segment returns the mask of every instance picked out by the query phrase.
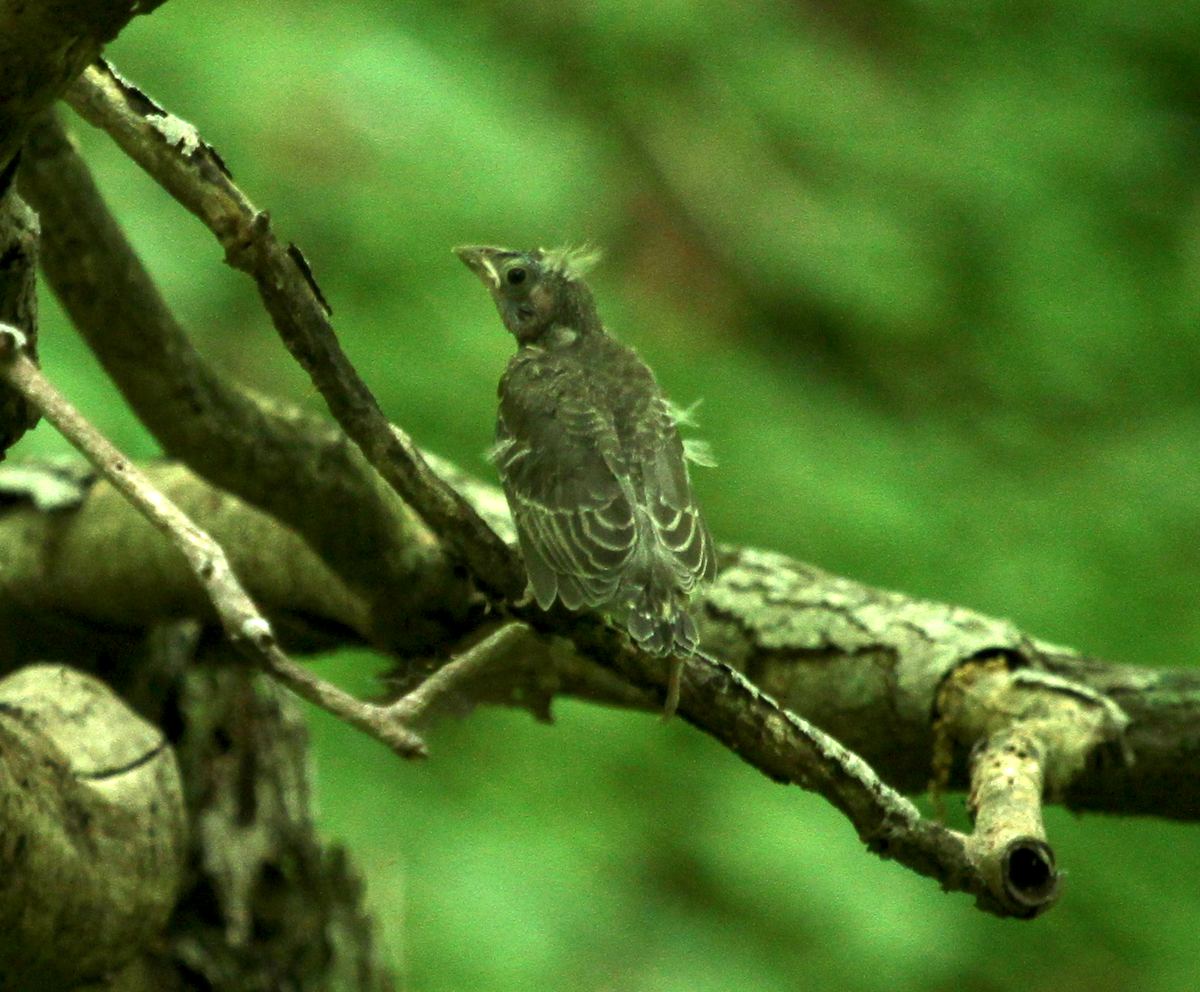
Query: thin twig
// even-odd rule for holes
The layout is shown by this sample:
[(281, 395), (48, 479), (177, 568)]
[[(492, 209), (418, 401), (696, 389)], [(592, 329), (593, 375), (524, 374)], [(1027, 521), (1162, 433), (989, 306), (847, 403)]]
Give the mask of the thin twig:
[(479, 643), (439, 669), (403, 697), (383, 709), (388, 712), (398, 721), (411, 726), (419, 722), (434, 704), (504, 653), (517, 639), (530, 633), (530, 627), (520, 623), (506, 623)]
[(404, 757), (418, 757), (427, 753), (423, 740), (396, 720), (388, 708), (365, 703), (293, 663), (278, 645), (270, 626), (237, 579), (221, 546), (149, 483), (145, 475), (81, 415), (21, 351), (24, 336), (18, 328), (0, 322), (0, 375), (39, 409), (44, 417), (134, 506), (181, 551), (208, 596), (231, 642), (269, 673), (301, 697), (379, 739)]
[(329, 309), (301, 252), (294, 246), (282, 247), (271, 230), (268, 215), (255, 207), (230, 178), (218, 154), (202, 140), (191, 125), (167, 112), (101, 60), (86, 69), (65, 97), (80, 116), (109, 133), (119, 146), (182, 204), (210, 228), (225, 250), (227, 263), (251, 275), (285, 345), (306, 370), (337, 421), (382, 476), (442, 540), (450, 554), (466, 565), (482, 588), (508, 598), (519, 596), (525, 585), (524, 571), (518, 558), (459, 495), (433, 472), (410, 437), (389, 424), (373, 395), (342, 350), (329, 319)]

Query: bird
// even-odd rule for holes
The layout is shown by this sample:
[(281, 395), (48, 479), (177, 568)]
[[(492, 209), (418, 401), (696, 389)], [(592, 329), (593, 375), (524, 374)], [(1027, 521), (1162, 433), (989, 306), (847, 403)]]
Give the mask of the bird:
[(685, 416), (665, 398), (652, 372), (634, 350), (607, 332), (584, 276), (597, 258), (593, 251), (567, 248), (520, 251), (484, 246), (460, 246), (453, 250), (490, 291), (503, 323), (519, 345), (499, 381), (495, 443), (491, 451), (512, 514), (532, 593), (540, 609), (549, 609), (557, 598), (569, 609), (594, 608), (620, 625), (638, 646), (655, 656), (672, 656), (664, 713), (669, 720), (678, 703), (682, 666), (697, 652), (698, 630), (689, 606), (694, 593), (715, 576), (716, 552), (691, 486), (687, 465), (693, 449), (685, 447), (678, 429)]

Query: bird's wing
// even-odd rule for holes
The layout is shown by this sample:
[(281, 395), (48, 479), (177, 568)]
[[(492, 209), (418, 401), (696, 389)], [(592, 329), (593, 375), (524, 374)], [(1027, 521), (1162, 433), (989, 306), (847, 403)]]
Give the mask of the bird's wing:
[(703, 520), (689, 481), (684, 448), (669, 406), (659, 395), (639, 417), (639, 431), (649, 435), (635, 442), (632, 448), (645, 452), (641, 473), (643, 483), (641, 499), (649, 515), (658, 548), (665, 557), (683, 593), (688, 595), (700, 581), (710, 580), (715, 575), (715, 556), (711, 538)]
[(515, 522), (529, 577), (540, 607), (547, 609), (558, 595), (568, 608), (607, 606), (613, 599), (625, 566), (638, 547), (638, 534), (634, 508), (610, 464), (617, 437), (611, 423), (577, 397), (579, 391), (556, 391), (548, 403), (545, 391), (517, 380), (502, 391), (494, 456)]

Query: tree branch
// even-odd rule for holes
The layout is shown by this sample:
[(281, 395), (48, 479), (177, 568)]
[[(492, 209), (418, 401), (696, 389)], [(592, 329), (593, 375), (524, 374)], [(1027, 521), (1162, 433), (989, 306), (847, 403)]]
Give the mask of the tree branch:
[[(1200, 672), (1165, 672), (1108, 665), (1023, 638), (1010, 624), (964, 610), (876, 590), (766, 552), (725, 549), (725, 567), (706, 599), (701, 620), (704, 643), (768, 685), (780, 701), (837, 736), (858, 734), (869, 762), (892, 787), (920, 791), (929, 777), (934, 740), (945, 740), (952, 756), (949, 786), (966, 786), (966, 755), (974, 743), (1017, 721), (1040, 741), (1051, 802), (1059, 796), (1075, 808), (1147, 812), (1195, 819), (1200, 808)], [(984, 854), (967, 848), (967, 838), (919, 818), (909, 803), (878, 784), (874, 774), (813, 728), (782, 712), (731, 669), (692, 662), (684, 679), (683, 714), (772, 778), (816, 788), (849, 816), (870, 848), (936, 878), (948, 888), (986, 893), (1003, 910), (1004, 887), (983, 881)], [(456, 688), (470, 698), (523, 705), (545, 716), (552, 695), (570, 690), (593, 699), (651, 709), (661, 683), (617, 633), (583, 616), (561, 618), (586, 654), (576, 654), (571, 641), (524, 636), (518, 658), (485, 665)], [(0, 516), (0, 553), (32, 554), (40, 543), (80, 573), (101, 556), (112, 533), (100, 518), (124, 510), (97, 485), (77, 512), (38, 513), (31, 509)], [(276, 555), (315, 589), (266, 587), (317, 613), (327, 574), (304, 562), (293, 535), (262, 518), (252, 549), (231, 546), (260, 564)], [(143, 560), (144, 539), (128, 525), (122, 533), (124, 574), (111, 569), (99, 583), (106, 589), (136, 588), (144, 568), (158, 569), (153, 551)], [(37, 615), (39, 595), (59, 595), (53, 573), (40, 585), (22, 584), (22, 554), (13, 556), (14, 591), (0, 589), (0, 612), (19, 588), (25, 613)], [(176, 467), (154, 469), (205, 520), (213, 505), (200, 483)], [(464, 483), (460, 472), (455, 480), (487, 516), (505, 504), (495, 487)], [(590, 658), (608, 658), (628, 682), (604, 681)], [(77, 616), (94, 609), (85, 589), (72, 602)], [(1126, 728), (1122, 709), (1141, 715)], [(873, 741), (854, 727), (876, 727)], [(1028, 903), (1004, 911), (1028, 915)], [(240, 526), (233, 518), (223, 525), (236, 535)], [(171, 606), (170, 579), (160, 578)], [(45, 570), (34, 557), (27, 573)], [(329, 613), (344, 611), (334, 596)], [(628, 681), (653, 692), (631, 691)]]
[(155, 528), (167, 536), (182, 555), (212, 604), (230, 642), (266, 672), (301, 697), (384, 743), (402, 757), (423, 757), (428, 752), (423, 740), (408, 728), (441, 696), (453, 689), (505, 648), (522, 628), (514, 623), (502, 628), (441, 669), (406, 696), (385, 706), (364, 702), (293, 663), (279, 645), (271, 627), (235, 576), (223, 548), (151, 485), (147, 477), (79, 414), (22, 352), (20, 330), (0, 322), (0, 374), (27, 398)]
[(10, 325), (0, 324), (0, 374), (36, 407), (148, 521), (171, 540), (210, 600), (230, 641), (268, 673), (303, 698), (375, 737), (405, 758), (425, 755), (425, 743), (396, 718), (400, 710), (364, 703), (294, 664), (280, 648), (271, 627), (238, 581), (221, 546), (152, 486), (146, 476), (90, 425), (21, 351), (22, 332)]
[[(74, 410), (20, 351), (21, 332), (0, 323), (0, 373), (29, 399), (155, 527), (167, 535), (182, 553), (210, 599), (231, 642), (296, 693), (382, 741), (404, 757), (425, 754), (424, 744), (403, 722), (427, 709), (429, 696), (450, 687), (502, 647), (517, 627), (504, 628), (443, 672), (435, 681), (387, 707), (363, 703), (295, 666), (280, 649), (270, 627), (237, 581), (221, 548), (149, 484), (148, 480)], [(913, 804), (883, 784), (870, 767), (823, 732), (778, 705), (730, 667), (693, 659), (702, 671), (694, 690), (697, 705), (686, 715), (773, 778), (819, 792), (847, 815), (869, 847), (921, 872), (936, 876), (944, 887), (969, 891), (985, 899), (989, 894), (967, 853), (962, 835), (922, 819)], [(629, 648), (627, 639), (591, 617), (588, 637), (576, 636), (576, 644), (597, 648), (634, 681), (645, 678), (644, 655)]]
[(0, 680), (0, 862), (3, 872), (0, 901), (0, 988), (8, 992), (59, 992), (113, 971), (157, 941), (176, 903), (186, 855), (186, 822), (179, 768), (161, 732), (134, 713), (103, 682), (60, 665), (34, 665)]
[(1056, 898), (1058, 877), (1053, 852), (1047, 842), (1041, 812), (1043, 791), (1045, 750), (1040, 738), (1021, 727), (1010, 727), (996, 732), (978, 745), (971, 755), (971, 792), (968, 800), (975, 827), (968, 844), (969, 853), (989, 882), (989, 890), (1003, 893), (1014, 915), (1034, 915), (1047, 909)]
[(104, 202), (86, 167), (53, 117), (46, 114), (31, 131), (19, 177), (20, 188), (43, 219), (41, 261), (46, 278), (81, 333), (139, 417), (171, 456), (181, 459), (207, 479), (294, 528), (340, 577), (367, 602), (371, 623), (355, 626), (361, 636), (402, 652), (430, 650), (463, 625), (473, 608), (466, 587), (440, 557), (434, 538), (337, 428), (291, 407), (252, 395), (219, 377), (200, 356), (174, 318)]
[(310, 376), (339, 423), (381, 475), (442, 540), (453, 557), (467, 565), (479, 585), (503, 597), (517, 597), (526, 585), (520, 561), (468, 505), (429, 468), (411, 438), (387, 422), (374, 397), (344, 354), (330, 323), (328, 308), (301, 253), (295, 246), (281, 247), (270, 228), (268, 215), (258, 210), (233, 183), (219, 158), (188, 123), (169, 114), (102, 62), (90, 66), (75, 83), (66, 99), (91, 124), (106, 130), (119, 146), (183, 205), (209, 227), (225, 249), (227, 262), (251, 275), (283, 341)]

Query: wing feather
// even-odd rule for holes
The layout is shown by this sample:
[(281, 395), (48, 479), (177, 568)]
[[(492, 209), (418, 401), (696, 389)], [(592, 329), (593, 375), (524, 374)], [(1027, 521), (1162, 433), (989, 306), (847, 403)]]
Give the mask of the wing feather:
[(715, 565), (713, 547), (692, 492), (675, 421), (644, 366), (637, 366), (650, 381), (642, 406), (627, 411), (588, 391), (598, 388), (591, 374), (565, 366), (551, 367), (541, 356), (524, 352), (513, 359), (502, 383), (495, 445), (492, 451), (513, 515), (534, 594), (544, 609), (558, 597), (570, 610), (585, 606), (604, 608), (622, 620), (632, 636), (650, 650), (693, 649), (696, 627), (686, 612), (687, 597), (700, 581), (711, 578)]

